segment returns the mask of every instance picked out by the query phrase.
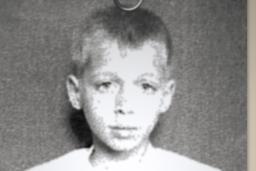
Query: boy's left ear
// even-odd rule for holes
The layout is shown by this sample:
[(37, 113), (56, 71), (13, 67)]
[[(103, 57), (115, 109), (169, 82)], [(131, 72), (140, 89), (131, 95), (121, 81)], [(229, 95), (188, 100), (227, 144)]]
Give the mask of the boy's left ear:
[(173, 80), (169, 80), (166, 84), (163, 91), (162, 103), (160, 107), (160, 113), (164, 113), (168, 110), (171, 105), (173, 96), (175, 92), (176, 85), (175, 80), (171, 79)]

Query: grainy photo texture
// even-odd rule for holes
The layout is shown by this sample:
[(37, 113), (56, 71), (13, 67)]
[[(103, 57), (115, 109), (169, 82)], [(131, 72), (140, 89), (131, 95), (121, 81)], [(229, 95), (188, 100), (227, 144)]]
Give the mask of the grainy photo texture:
[(0, 105), (1, 114), (0, 123), (0, 171), (18, 170), (39, 171), (70, 170), (74, 171), (91, 170), (162, 170), (185, 171), (247, 171), (247, 147), (246, 72), (247, 66), (246, 55), (246, 1), (238, 0), (215, 1), (205, 0), (164, 0), (156, 1), (152, 0), (125, 1), (58, 0), (54, 1), (42, 0), (23, 0), (19, 1), (9, 0), (0, 0), (0, 88), (1, 92)]

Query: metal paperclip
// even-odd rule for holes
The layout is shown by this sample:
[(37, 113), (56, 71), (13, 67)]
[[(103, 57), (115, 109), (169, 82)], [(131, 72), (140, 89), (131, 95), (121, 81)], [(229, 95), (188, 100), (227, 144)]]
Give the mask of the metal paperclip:
[(133, 6), (125, 5), (120, 2), (120, 0), (114, 0), (115, 5), (121, 9), (125, 11), (131, 11), (135, 10), (142, 4), (143, 0), (138, 0), (137, 4), (136, 4)]

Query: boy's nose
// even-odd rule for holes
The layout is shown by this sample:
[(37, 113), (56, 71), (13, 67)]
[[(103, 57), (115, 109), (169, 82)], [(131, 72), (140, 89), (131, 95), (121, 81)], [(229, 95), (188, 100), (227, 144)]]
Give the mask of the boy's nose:
[(132, 95), (132, 92), (127, 91), (123, 89), (121, 90), (120, 90), (116, 96), (115, 109), (115, 113), (118, 114), (132, 114), (133, 112), (131, 105), (132, 101), (131, 102), (132, 98), (131, 99)]

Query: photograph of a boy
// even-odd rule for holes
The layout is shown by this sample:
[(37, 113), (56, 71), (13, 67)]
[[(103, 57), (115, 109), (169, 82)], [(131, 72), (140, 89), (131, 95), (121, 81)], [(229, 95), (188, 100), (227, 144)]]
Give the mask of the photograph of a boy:
[(78, 110), (82, 110), (91, 131), (92, 137), (87, 137), (92, 139), (92, 144), (90, 148), (86, 148), (78, 149), (58, 158), (33, 168), (28, 171), (47, 171), (60, 170), (64, 171), (68, 170), (77, 171), (102, 170), (155, 170), (190, 171), (212, 171), (219, 170), (212, 167), (193, 160), (170, 151), (167, 151), (154, 146), (150, 141), (150, 136), (158, 121), (159, 116), (165, 113), (171, 106), (176, 84), (171, 72), (172, 64), (172, 48), (171, 37), (165, 25), (161, 19), (153, 13), (144, 9), (138, 9), (132, 12), (126, 12), (114, 7), (95, 11), (81, 23), (81, 27), (74, 33), (74, 37), (72, 49), (72, 59), (74, 67), (74, 72), (67, 77), (67, 91), (69, 99), (73, 107)]

